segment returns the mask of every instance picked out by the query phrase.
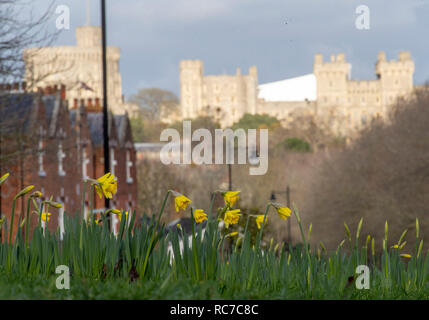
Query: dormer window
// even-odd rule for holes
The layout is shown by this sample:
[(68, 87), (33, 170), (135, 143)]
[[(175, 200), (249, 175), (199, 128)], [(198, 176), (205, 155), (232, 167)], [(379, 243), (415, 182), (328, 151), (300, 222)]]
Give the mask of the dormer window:
[(131, 175), (131, 168), (133, 165), (132, 160), (131, 162), (131, 157), (130, 150), (127, 150), (126, 153), (126, 180), (129, 184), (133, 183), (133, 179)]
[(58, 147), (58, 155), (57, 153), (58, 159), (58, 175), (61, 176), (65, 176), (66, 174), (65, 170), (64, 172), (63, 160), (66, 156), (66, 155), (63, 151), (63, 147), (61, 142)]

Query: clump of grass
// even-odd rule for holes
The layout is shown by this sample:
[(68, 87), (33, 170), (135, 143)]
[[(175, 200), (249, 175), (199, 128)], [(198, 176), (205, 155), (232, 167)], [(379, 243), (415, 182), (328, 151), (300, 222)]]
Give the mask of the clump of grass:
[[(418, 243), (412, 252), (405, 250), (406, 230), (395, 245), (389, 244), (387, 221), (385, 227), (385, 238), (377, 241), (383, 248), (380, 254), (376, 253), (376, 240), (368, 236), (363, 246), (360, 240), (363, 219), (359, 222), (355, 236), (345, 223), (346, 239), (340, 243), (336, 251), (328, 252), (323, 244), (316, 248), (310, 246), (312, 225), (304, 229), (297, 207), (290, 209), (276, 203), (268, 203), (264, 212), (258, 215), (244, 214), (236, 207), (238, 192), (215, 192), (212, 201), (220, 194), (225, 198), (225, 206), (212, 213), (213, 205), (205, 212), (192, 206), (190, 199), (174, 191), (168, 191), (161, 205), (159, 213), (146, 223), (137, 223), (135, 210), (129, 215), (123, 210), (109, 209), (101, 216), (102, 223), (91, 214), (86, 221), (82, 215), (65, 216), (65, 233), (51, 232), (46, 227), (49, 222), (48, 216), (41, 217), (44, 211), (59, 205), (49, 200), (38, 205), (34, 199), (41, 194), (20, 194), (28, 197), (27, 218), (19, 224), (15, 239), (0, 243), (0, 297), (7, 298), (31, 297), (36, 298), (125, 298), (198, 299), (224, 298), (231, 299), (311, 299), (428, 298), (428, 254), (422, 253), (423, 241), (420, 237), (418, 219), (416, 223), (416, 238)], [(300, 228), (302, 245), (296, 246), (263, 242), (263, 234), (266, 223), (270, 223), (272, 211), (285, 220), (295, 217)], [(179, 225), (177, 232), (165, 232), (165, 227), (160, 222), (165, 206), (172, 195), (177, 209), (189, 214), (192, 220), (192, 232), (189, 238)], [(54, 289), (55, 269), (60, 265), (67, 265), (71, 272), (71, 291), (65, 292)], [(358, 265), (368, 265), (371, 269), (369, 290), (357, 290), (353, 282), (356, 277), (355, 270)], [(237, 224), (240, 219), (245, 219), (246, 226), (242, 234), (218, 227), (223, 219), (226, 226)], [(110, 230), (107, 218), (108, 214), (121, 214), (119, 229), (116, 235)], [(256, 241), (252, 241), (248, 227), (250, 219), (257, 219), (258, 231)], [(101, 192), (112, 192), (114, 188), (92, 179), (90, 189), (97, 188)], [(29, 238), (29, 211), (40, 220), (38, 225)], [(21, 283), (22, 290), (6, 294), (4, 288), (5, 283)], [(230, 248), (224, 248), (227, 240), (232, 244)], [(11, 239), (12, 229), (4, 239)], [(46, 288), (42, 291), (41, 284), (46, 283)], [(204, 230), (201, 221), (207, 221)]]

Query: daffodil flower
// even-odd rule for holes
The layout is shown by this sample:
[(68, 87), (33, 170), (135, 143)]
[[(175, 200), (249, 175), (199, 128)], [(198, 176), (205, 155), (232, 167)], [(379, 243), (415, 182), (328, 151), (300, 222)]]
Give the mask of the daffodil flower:
[(177, 212), (181, 209), (182, 210), (186, 210), (187, 207), (192, 201), (185, 196), (181, 194), (178, 194), (175, 198), (175, 208)]
[(44, 212), (41, 217), (42, 221), (46, 222), (45, 223), (50, 221), (50, 219), (51, 213)]
[(200, 223), (206, 220), (207, 220), (207, 214), (201, 209), (196, 209), (194, 213), (194, 218), (196, 223)]
[(97, 179), (97, 183), (95, 185), (94, 183), (95, 190), (101, 199), (103, 195), (108, 199), (112, 199), (113, 195), (116, 194), (117, 190), (117, 178), (109, 172), (103, 176)]
[[(256, 222), (258, 229), (261, 229), (261, 227), (264, 221), (264, 217), (266, 216), (262, 215), (258, 215), (256, 218)], [(266, 219), (267, 222), (268, 218), (268, 216)]]
[(229, 210), (225, 212), (224, 221), (226, 228), (229, 228), (229, 225), (233, 225), (238, 223), (239, 222), (239, 218), (241, 215), (240, 213), (239, 215), (240, 209), (235, 209), (237, 210)]
[(411, 259), (412, 256), (409, 254), (400, 254), (400, 256), (407, 259)]
[(284, 219), (282, 220), (287, 220), (291, 215), (291, 209), (282, 205), (273, 203), (272, 205), (274, 206), (280, 218)]
[(226, 205), (230, 207), (233, 207), (235, 203), (236, 203), (239, 198), (238, 192), (239, 193), (242, 191), (228, 191), (223, 194), (224, 198), (225, 204)]

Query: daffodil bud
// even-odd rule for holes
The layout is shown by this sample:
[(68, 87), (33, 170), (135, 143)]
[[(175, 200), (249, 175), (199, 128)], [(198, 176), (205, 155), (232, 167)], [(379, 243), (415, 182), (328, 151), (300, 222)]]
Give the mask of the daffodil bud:
[(63, 207), (62, 206), (60, 203), (55, 202), (51, 200), (47, 200), (43, 202), (48, 205), (58, 209)]
[(44, 195), (39, 191), (37, 191), (33, 192), (30, 196), (30, 198), (40, 198)]
[(15, 200), (27, 194), (34, 189), (34, 185), (29, 185), (31, 186), (28, 186), (19, 192), (14, 198), (14, 200)]
[(0, 179), (0, 185), (4, 183), (8, 178), (10, 174), (8, 173), (4, 174)]

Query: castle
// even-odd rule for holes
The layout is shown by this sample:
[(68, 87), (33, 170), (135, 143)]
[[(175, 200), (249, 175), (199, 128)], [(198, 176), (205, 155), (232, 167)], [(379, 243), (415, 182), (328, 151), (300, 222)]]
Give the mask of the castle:
[(203, 62), (199, 60), (184, 60), (180, 62), (180, 100), (181, 118), (190, 119), (200, 116), (213, 116), (223, 127), (227, 127), (238, 121), (245, 113), (256, 114), (267, 114), (278, 118), (285, 127), (300, 115), (306, 115), (318, 121), (326, 121), (330, 124), (330, 128), (337, 134), (347, 136), (357, 132), (377, 117), (385, 118), (389, 107), (400, 97), (404, 97), (411, 93), (414, 87), (413, 83), (414, 63), (409, 52), (400, 52), (398, 60), (388, 61), (384, 52), (379, 52), (375, 69), (377, 79), (360, 81), (351, 80), (351, 65), (346, 62), (345, 56), (342, 52), (336, 56), (332, 55), (329, 62), (324, 62), (322, 54), (316, 54), (314, 60), (313, 73), (299, 77), (259, 85), (257, 67), (251, 66), (247, 75), (242, 75), (239, 67), (235, 75), (203, 76)]
[[(25, 49), (23, 55), (26, 69), (25, 78), (28, 87), (36, 91), (38, 87), (45, 88), (61, 84), (65, 85), (68, 106), (75, 109), (82, 104), (98, 107), (103, 105), (102, 56), (101, 37), (101, 27), (88, 25), (76, 28), (77, 46), (65, 46), (34, 48)], [(108, 46), (107, 51), (107, 69), (108, 103), (109, 109), (116, 114), (123, 114), (127, 112), (134, 115), (138, 108), (135, 104), (125, 103), (122, 93), (122, 79), (119, 70), (120, 48)]]

